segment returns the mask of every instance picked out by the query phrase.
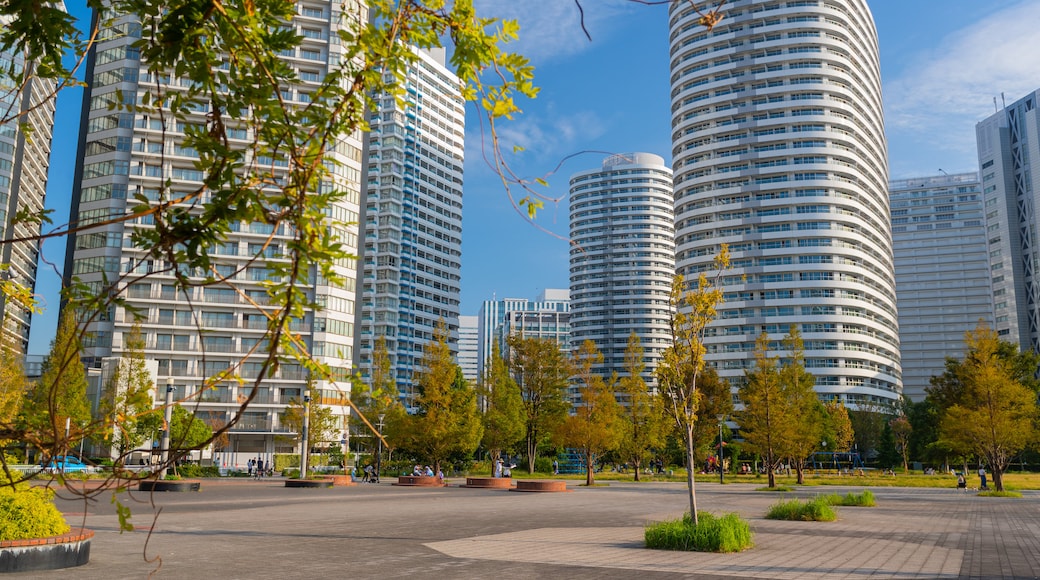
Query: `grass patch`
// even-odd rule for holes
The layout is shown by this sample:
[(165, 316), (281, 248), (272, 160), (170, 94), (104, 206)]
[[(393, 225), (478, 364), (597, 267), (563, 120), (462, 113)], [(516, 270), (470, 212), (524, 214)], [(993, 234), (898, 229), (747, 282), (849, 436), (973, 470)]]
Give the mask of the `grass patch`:
[(805, 501), (796, 500), (780, 501), (770, 507), (766, 515), (766, 519), (798, 521), (835, 521), (838, 515), (824, 496), (818, 496), (813, 499)]
[(654, 549), (709, 552), (738, 552), (753, 547), (750, 525), (735, 513), (731, 513), (718, 517), (706, 512), (700, 512), (696, 527), (688, 513), (680, 519), (648, 524), (644, 531), (644, 540), (647, 548)]
[(764, 487), (756, 488), (755, 491), (776, 492), (787, 492), (792, 491), (792, 488), (787, 486), (782, 486), (768, 487)]
[(1021, 498), (1022, 494), (1017, 491), (997, 491), (980, 491), (977, 495), (981, 497), (1010, 497)]
[(829, 494), (818, 497), (830, 505), (835, 506), (868, 507), (872, 507), (876, 506), (875, 497), (871, 491), (866, 490), (859, 494), (851, 492), (843, 496), (839, 494)]

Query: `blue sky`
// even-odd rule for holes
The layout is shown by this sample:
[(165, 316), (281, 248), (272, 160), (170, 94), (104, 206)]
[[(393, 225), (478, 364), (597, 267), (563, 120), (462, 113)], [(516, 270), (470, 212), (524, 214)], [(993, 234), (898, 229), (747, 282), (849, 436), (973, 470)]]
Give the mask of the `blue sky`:
[[(481, 142), (475, 115), (468, 115), (463, 235), (462, 314), (476, 314), (482, 301), (493, 297), (533, 297), (545, 288), (568, 288), (567, 183), (570, 174), (599, 166), (606, 153), (642, 151), (658, 154), (670, 162), (667, 9), (619, 0), (584, 0), (586, 27), (593, 38), (589, 42), (580, 30), (577, 8), (569, 0), (475, 0), (485, 14), (519, 19), (522, 37), (515, 49), (531, 58), (541, 91), (537, 99), (520, 103), (525, 114), (499, 128), (507, 150), (521, 144), (526, 151), (508, 158), (519, 176), (545, 178), (550, 186), (543, 193), (560, 201), (546, 203), (536, 222), (555, 237), (529, 224), (511, 207), (501, 184), (481, 159)], [(993, 100), (1003, 92), (1008, 103), (1040, 87), (1040, 4), (1033, 0), (868, 0), (879, 32), (891, 178), (898, 178), (976, 170), (974, 123), (993, 113)], [(81, 91), (69, 91), (59, 97), (47, 205), (55, 209), (54, 223), (67, 222), (74, 164)], [(37, 289), (46, 312), (34, 318), (29, 353), (45, 354), (56, 325), (60, 280), (47, 264), (42, 264)], [(63, 240), (45, 244), (43, 257), (61, 268), (64, 252)], [(563, 157), (582, 151), (599, 151), (572, 158), (556, 174), (549, 174)], [(75, 15), (85, 18), (82, 0), (65, 2)]]

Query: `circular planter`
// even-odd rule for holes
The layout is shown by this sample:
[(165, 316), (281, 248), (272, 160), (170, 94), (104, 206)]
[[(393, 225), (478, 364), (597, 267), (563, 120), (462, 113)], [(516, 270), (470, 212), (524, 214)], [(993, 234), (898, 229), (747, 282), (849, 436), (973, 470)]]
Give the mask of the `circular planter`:
[(357, 485), (352, 480), (349, 475), (325, 475), (321, 478), (328, 480), (332, 482), (334, 487), (351, 486)]
[(511, 489), (514, 485), (513, 481), (509, 478), (495, 478), (473, 477), (466, 477), (466, 484), (461, 487), (474, 488), (497, 489)]
[(139, 490), (145, 492), (196, 492), (200, 491), (201, 481), (197, 480), (162, 480), (158, 481), (148, 480), (144, 480), (139, 483)]
[(333, 481), (329, 479), (287, 479), (285, 482), (285, 487), (290, 488), (329, 488), (333, 487)]
[(398, 486), (433, 487), (445, 487), (446, 485), (442, 480), (434, 476), (400, 476), (397, 483), (392, 484)]
[(567, 489), (565, 481), (548, 481), (537, 480), (533, 481), (518, 481), (516, 487), (510, 491), (527, 492), (568, 492), (573, 490)]
[(90, 547), (90, 540), (95, 533), (91, 530), (79, 528), (60, 536), (20, 540), (12, 540), (0, 542), (0, 573), (12, 573), (59, 569), (80, 566), (89, 563)]

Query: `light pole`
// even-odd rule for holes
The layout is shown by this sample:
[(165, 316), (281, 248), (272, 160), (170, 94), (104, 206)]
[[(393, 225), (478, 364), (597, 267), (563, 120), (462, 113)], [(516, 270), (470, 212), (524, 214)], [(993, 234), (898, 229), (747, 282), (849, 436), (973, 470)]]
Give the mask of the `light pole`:
[(161, 456), (160, 461), (160, 469), (158, 475), (159, 480), (165, 479), (169, 457), (171, 434), (172, 411), (174, 387), (172, 377), (168, 377), (166, 383), (166, 389), (164, 413), (164, 427), (161, 440), (160, 449)]
[(381, 431), (384, 425), (385, 414), (380, 414), (378, 418), (377, 426), (377, 439), (376, 472), (376, 482), (379, 482), (381, 474), (380, 470), (381, 468), (381, 456), (383, 439)]
[(719, 468), (719, 476), (720, 484), (724, 484), (724, 469), (723, 438), (723, 422), (725, 418), (725, 414), (718, 414), (717, 416), (719, 427), (719, 460), (718, 464)]
[(827, 441), (823, 440), (821, 443), (824, 455), (824, 460), (826, 460), (826, 455)]
[(309, 447), (308, 443), (309, 419), (309, 408), (311, 399), (310, 395), (304, 395), (303, 417), (302, 428), (301, 455), (301, 462), (300, 479), (306, 479), (309, 466)]

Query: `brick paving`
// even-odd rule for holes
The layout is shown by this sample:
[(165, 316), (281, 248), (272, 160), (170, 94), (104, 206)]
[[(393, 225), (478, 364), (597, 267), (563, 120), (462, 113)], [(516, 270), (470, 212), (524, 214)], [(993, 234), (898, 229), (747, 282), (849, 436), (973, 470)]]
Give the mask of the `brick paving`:
[[(329, 489), (288, 489), (277, 481), (205, 480), (200, 493), (132, 494), (133, 521), (141, 531), (120, 534), (108, 495), (91, 504), (64, 499), (58, 503), (73, 524), (95, 529), (90, 564), (76, 569), (8, 577), (109, 579), (146, 577), (158, 568), (152, 578), (396, 578), (416, 576), (446, 578), (633, 578), (768, 578), (1037, 578), (1040, 573), (1040, 492), (1026, 492), (1025, 498), (982, 498), (948, 489), (875, 488), (877, 508), (839, 508), (838, 522), (774, 522), (761, 517), (779, 495), (755, 491), (752, 485), (699, 484), (699, 508), (710, 512), (738, 512), (751, 521), (756, 547), (739, 555), (652, 551), (641, 547), (643, 523), (680, 516), (686, 505), (683, 484), (621, 483), (563, 494), (524, 494), (488, 489), (394, 487), (384, 483)], [(803, 497), (849, 489), (806, 487), (787, 495)]]

